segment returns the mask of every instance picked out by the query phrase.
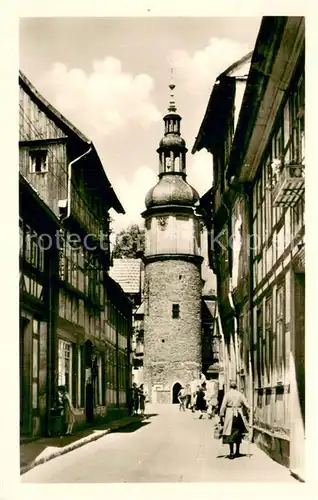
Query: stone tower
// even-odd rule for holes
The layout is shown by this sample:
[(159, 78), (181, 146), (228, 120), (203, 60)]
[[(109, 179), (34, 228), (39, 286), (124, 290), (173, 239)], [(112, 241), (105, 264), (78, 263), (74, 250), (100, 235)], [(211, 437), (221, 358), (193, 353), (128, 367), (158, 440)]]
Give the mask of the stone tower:
[(176, 402), (176, 397), (180, 387), (197, 378), (201, 370), (201, 264), (203, 259), (200, 255), (200, 221), (195, 212), (195, 204), (200, 198), (195, 189), (186, 182), (186, 144), (180, 133), (181, 116), (177, 112), (174, 99), (175, 84), (170, 83), (171, 97), (167, 113), (164, 117), (164, 135), (157, 150), (159, 157), (159, 181), (148, 193), (145, 200), (146, 209), (142, 214), (145, 220), (145, 253), (144, 257), (145, 271), (144, 294), (144, 377), (146, 389), (152, 402), (165, 403)]

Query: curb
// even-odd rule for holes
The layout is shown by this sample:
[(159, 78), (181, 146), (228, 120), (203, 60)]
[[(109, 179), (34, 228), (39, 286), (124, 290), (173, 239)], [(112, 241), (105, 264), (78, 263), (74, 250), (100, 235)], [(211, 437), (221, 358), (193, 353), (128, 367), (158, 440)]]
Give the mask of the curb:
[[(112, 432), (117, 430), (128, 426), (132, 424), (138, 420), (132, 420), (134, 421), (127, 422), (120, 425), (120, 421), (115, 421), (116, 425), (103, 431), (99, 431), (97, 435), (92, 434), (66, 446), (57, 450), (50, 454), (44, 457), (37, 459), (30, 463), (24, 466), (20, 467), (20, 476), (24, 474), (29, 471), (35, 467), (51, 460), (59, 456), (61, 456), (67, 453), (83, 446), (89, 443), (97, 440)], [(147, 417), (145, 416), (138, 421), (142, 421)]]
[(306, 483), (305, 479), (299, 474), (298, 473), (293, 471), (294, 470), (289, 469), (290, 475), (299, 482), (302, 483)]

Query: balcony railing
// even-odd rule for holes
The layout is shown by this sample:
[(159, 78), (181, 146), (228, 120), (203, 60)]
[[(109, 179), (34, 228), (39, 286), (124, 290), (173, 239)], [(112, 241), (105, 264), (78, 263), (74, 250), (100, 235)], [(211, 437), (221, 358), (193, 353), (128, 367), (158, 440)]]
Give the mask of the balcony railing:
[(302, 164), (290, 164), (282, 167), (282, 170), (277, 175), (277, 179), (273, 187), (273, 202), (275, 206), (292, 207), (296, 205), (296, 204), (304, 193), (305, 189), (305, 166)]

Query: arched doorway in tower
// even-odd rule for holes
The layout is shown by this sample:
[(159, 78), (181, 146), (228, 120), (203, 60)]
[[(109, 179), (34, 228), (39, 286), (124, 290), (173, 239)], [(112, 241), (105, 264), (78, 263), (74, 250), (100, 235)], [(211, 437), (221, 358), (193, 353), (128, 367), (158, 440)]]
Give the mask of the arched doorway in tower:
[(181, 385), (179, 382), (176, 382), (173, 387), (172, 392), (172, 404), (179, 404), (178, 395), (180, 390), (182, 386)]

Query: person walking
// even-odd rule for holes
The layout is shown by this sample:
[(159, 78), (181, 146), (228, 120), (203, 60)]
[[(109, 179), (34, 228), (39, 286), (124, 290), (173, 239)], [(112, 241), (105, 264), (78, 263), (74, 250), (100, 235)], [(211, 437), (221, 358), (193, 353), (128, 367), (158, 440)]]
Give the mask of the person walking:
[(185, 389), (185, 395), (186, 393), (185, 402), (185, 407), (187, 410), (190, 406), (191, 408), (191, 389), (190, 384), (187, 384), (186, 388)]
[(134, 402), (134, 398), (133, 387), (129, 387), (127, 397), (127, 403), (128, 415), (131, 416), (132, 416), (133, 412)]
[(190, 406), (191, 410), (194, 414), (195, 411), (196, 405), (196, 396), (199, 389), (200, 385), (198, 385), (197, 380), (193, 380), (190, 384), (191, 395)]
[(66, 427), (67, 425), (67, 431), (66, 429), (65, 435), (71, 435), (73, 430), (73, 428), (75, 421), (75, 412), (69, 395), (66, 390), (66, 386), (58, 386), (58, 390), (61, 396), (63, 406), (64, 422)]
[(199, 419), (202, 419), (203, 417), (203, 412), (206, 412), (207, 408), (206, 393), (206, 388), (204, 384), (200, 387), (199, 386), (196, 396), (196, 409), (199, 413)]
[(139, 395), (139, 403), (140, 411), (141, 415), (144, 415), (145, 409), (145, 405), (146, 395), (144, 391), (144, 386), (145, 385), (141, 384), (138, 391)]
[(178, 399), (180, 404), (179, 405), (179, 411), (183, 410), (184, 411), (185, 411), (186, 393), (185, 388), (181, 386), (180, 390), (178, 394)]
[[(240, 456), (240, 445), (242, 440), (243, 434), (248, 432), (248, 425), (243, 413), (243, 407), (249, 412), (249, 407), (247, 401), (241, 392), (237, 391), (237, 384), (234, 382), (230, 382), (230, 389), (224, 396), (220, 410), (221, 425), (223, 426), (223, 430), (222, 434), (223, 444), (229, 444), (230, 450), (229, 458), (233, 459)], [(236, 444), (236, 450), (234, 455), (234, 444)]]
[(133, 383), (133, 414), (136, 415), (138, 414), (139, 406), (139, 391), (136, 383)]

